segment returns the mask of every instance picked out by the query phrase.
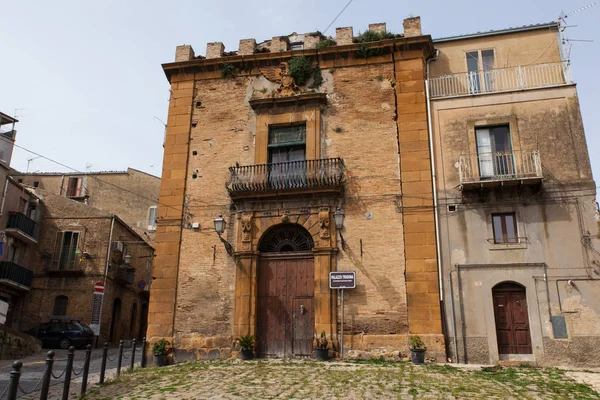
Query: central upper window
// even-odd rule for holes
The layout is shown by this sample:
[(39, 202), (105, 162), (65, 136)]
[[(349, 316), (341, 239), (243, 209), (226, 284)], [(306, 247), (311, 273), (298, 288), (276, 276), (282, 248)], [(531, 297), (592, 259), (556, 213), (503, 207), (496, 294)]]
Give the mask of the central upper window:
[(278, 126), (269, 126), (268, 151), (268, 160), (270, 164), (279, 163), (284, 163), (296, 161), (304, 161), (306, 158), (306, 124), (294, 124), (296, 125)]

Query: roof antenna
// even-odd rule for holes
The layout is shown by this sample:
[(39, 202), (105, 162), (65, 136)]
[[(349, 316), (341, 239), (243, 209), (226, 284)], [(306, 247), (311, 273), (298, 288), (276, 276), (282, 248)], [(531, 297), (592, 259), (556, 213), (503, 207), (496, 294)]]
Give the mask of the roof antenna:
[(87, 173), (89, 174), (91, 171), (92, 164), (88, 162), (87, 162), (85, 166), (86, 170), (86, 174)]
[(594, 2), (566, 14), (562, 9), (558, 19), (559, 31), (561, 43), (561, 55), (562, 59), (568, 63), (570, 63), (570, 55), (572, 46), (572, 42), (593, 42), (593, 40), (571, 39), (565, 38), (563, 33), (567, 28), (572, 27), (577, 27), (577, 25), (567, 25), (566, 20), (568, 17), (586, 10), (596, 5), (598, 3)]

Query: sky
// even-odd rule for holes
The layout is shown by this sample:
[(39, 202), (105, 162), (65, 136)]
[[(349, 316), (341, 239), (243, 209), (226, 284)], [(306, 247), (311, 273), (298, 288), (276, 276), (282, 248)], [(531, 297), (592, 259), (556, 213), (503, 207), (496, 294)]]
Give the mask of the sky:
[[(295, 2), (283, 2), (259, 0), (249, 1), (115, 0), (90, 1), (2, 0), (0, 87), (0, 111), (19, 118), (17, 144), (78, 171), (123, 170), (130, 167), (160, 176), (162, 166), (164, 125), (167, 121), (169, 86), (160, 64), (173, 61), (176, 45), (191, 44), (197, 55), (205, 54), (207, 42), (222, 41), (228, 51), (237, 50), (240, 38), (256, 38), (257, 42), (293, 32), (304, 33), (325, 29), (345, 6), (349, 0), (307, 0)], [(402, 19), (411, 16), (421, 16), (423, 33), (436, 38), (556, 20), (562, 9), (567, 13), (589, 4), (594, 0), (505, 0), (501, 2), (429, 0), (414, 1), (354, 0), (325, 34), (335, 35), (335, 27), (353, 26), (355, 34), (368, 28), (369, 23), (386, 22), (389, 32), (402, 33)], [(600, 177), (600, 80), (597, 75), (600, 62), (600, 4), (568, 17), (567, 38), (594, 42), (572, 42), (572, 74), (577, 86), (594, 177)], [(69, 169), (17, 148), (14, 153), (11, 166), (22, 171), (69, 171)]]

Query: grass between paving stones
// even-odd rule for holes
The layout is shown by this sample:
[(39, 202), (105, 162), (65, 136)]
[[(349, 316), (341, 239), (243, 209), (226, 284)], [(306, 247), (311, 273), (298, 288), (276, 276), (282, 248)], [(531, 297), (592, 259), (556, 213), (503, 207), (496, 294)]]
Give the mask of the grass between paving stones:
[(577, 383), (566, 377), (564, 371), (557, 369), (487, 367), (476, 371), (459, 369), (449, 365), (430, 365), (416, 366), (411, 364), (380, 361), (333, 362), (320, 363), (313, 360), (283, 360), (226, 361), (202, 361), (161, 368), (137, 369), (133, 372), (124, 374), (117, 380), (109, 381), (102, 387), (94, 387), (84, 399), (244, 399), (355, 399), (374, 398), (397, 399), (473, 399), (481, 398), (550, 399), (600, 399), (600, 395), (587, 385)]

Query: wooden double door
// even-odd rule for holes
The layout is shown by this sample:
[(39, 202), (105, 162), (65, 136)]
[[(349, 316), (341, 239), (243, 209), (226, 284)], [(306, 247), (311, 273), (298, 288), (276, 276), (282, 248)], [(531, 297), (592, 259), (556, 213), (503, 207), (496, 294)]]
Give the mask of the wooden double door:
[(257, 320), (256, 349), (259, 356), (275, 357), (308, 356), (312, 355), (313, 351), (314, 322), (315, 318), (314, 307), (314, 259), (312, 253), (275, 253), (266, 255), (260, 257), (258, 267)]
[(525, 288), (519, 285), (512, 283), (503, 283), (496, 286), (492, 289), (498, 348), (499, 354), (532, 354), (532, 348), (527, 305)]

